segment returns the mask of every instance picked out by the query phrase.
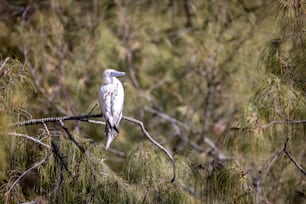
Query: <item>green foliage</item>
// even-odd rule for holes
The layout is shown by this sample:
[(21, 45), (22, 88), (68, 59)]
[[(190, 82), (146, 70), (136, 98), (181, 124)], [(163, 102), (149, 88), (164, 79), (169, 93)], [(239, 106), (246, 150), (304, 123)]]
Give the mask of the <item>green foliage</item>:
[(213, 203), (214, 200), (219, 200), (223, 202), (230, 203), (252, 203), (252, 198), (249, 194), (248, 189), (248, 184), (245, 170), (241, 169), (239, 165), (232, 161), (230, 161), (226, 164), (213, 164), (213, 168), (212, 173), (207, 179), (207, 185), (208, 193), (207, 191), (209, 203)]
[(162, 181), (166, 181), (171, 178), (172, 170), (170, 165), (166, 158), (160, 155), (154, 147), (150, 144), (145, 143), (143, 144), (139, 144), (134, 152), (131, 153), (129, 161), (127, 168), (127, 177), (130, 182), (141, 184), (153, 185), (154, 183), (158, 183)]
[[(99, 146), (95, 145), (85, 146), (88, 151), (93, 153), (84, 155), (72, 142), (65, 140), (58, 144), (62, 151), (68, 153), (63, 159), (69, 169), (69, 172), (65, 170), (63, 165), (59, 159), (53, 154), (46, 165), (40, 169), (40, 182), (39, 186), (40, 192), (47, 195), (49, 200), (56, 203), (59, 202), (71, 203), (80, 202), (106, 203), (114, 203), (123, 202), (132, 203), (136, 202), (138, 198), (133, 193), (123, 179), (117, 176), (104, 162), (103, 158), (105, 154), (103, 150)], [(71, 189), (74, 189), (72, 193)]]
[[(30, 81), (27, 71), (27, 67), (23, 65), (17, 60), (6, 58), (0, 62), (1, 69), (0, 70), (0, 128), (0, 137), (1, 141), (0, 148), (0, 184), (4, 184), (5, 180), (9, 180), (9, 176), (7, 170), (10, 164), (8, 163), (15, 164), (11, 154), (9, 156), (8, 152), (15, 148), (10, 144), (14, 144), (17, 140), (15, 138), (11, 138), (8, 134), (11, 128), (9, 127), (10, 123), (19, 119), (27, 118), (27, 112), (23, 110), (27, 101), (26, 93), (29, 89)], [(15, 166), (24, 165), (24, 159), (21, 163), (17, 162)], [(19, 156), (25, 156), (24, 154)], [(17, 146), (17, 148), (21, 146)]]

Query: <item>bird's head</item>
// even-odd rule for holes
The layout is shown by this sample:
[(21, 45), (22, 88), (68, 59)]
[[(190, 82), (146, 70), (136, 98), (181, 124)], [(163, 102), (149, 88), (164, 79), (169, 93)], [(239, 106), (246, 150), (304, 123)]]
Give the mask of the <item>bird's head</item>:
[(113, 69), (106, 69), (103, 74), (103, 79), (105, 84), (112, 83), (113, 81), (113, 77), (125, 76), (126, 74), (125, 72), (121, 72)]

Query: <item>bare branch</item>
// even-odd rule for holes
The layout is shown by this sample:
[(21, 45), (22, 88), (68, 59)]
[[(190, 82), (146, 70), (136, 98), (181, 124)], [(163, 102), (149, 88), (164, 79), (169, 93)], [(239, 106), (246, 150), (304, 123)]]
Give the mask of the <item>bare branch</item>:
[(56, 143), (56, 142), (52, 140), (51, 142), (52, 148), (52, 152), (54, 153), (55, 157), (55, 159), (57, 159), (64, 169), (71, 175), (71, 172), (70, 172), (68, 167), (64, 160), (64, 158), (60, 151), (59, 147)]
[(133, 118), (125, 116), (123, 116), (123, 120), (124, 119), (130, 122), (135, 123), (139, 125), (142, 131), (145, 135), (153, 144), (159, 148), (168, 156), (171, 161), (173, 165), (173, 177), (171, 181), (172, 182), (174, 182), (176, 179), (176, 166), (175, 161), (173, 157), (165, 147), (164, 147), (152, 138), (148, 132), (146, 130), (142, 122)]
[(306, 172), (303, 168), (294, 158), (287, 150), (287, 146), (290, 138), (288, 137), (284, 145), (283, 151), (293, 163), (304, 175), (305, 176), (306, 176)]
[(86, 151), (76, 140), (65, 125), (64, 124), (62, 120), (59, 120), (59, 123), (60, 125), (63, 129), (69, 138), (79, 149), (82, 153), (85, 153)]
[[(127, 158), (126, 155), (126, 153), (117, 149), (115, 149), (111, 147), (109, 147), (108, 149), (108, 153), (109, 152), (119, 157), (123, 158)], [(101, 143), (99, 143), (98, 146), (99, 148), (104, 149), (105, 149), (105, 145)]]
[(48, 136), (50, 136), (51, 135), (49, 130), (46, 124), (44, 123), (43, 122), (44, 129), (45, 129)]
[(9, 57), (6, 57), (2, 64), (0, 66), (0, 74), (4, 66), (7, 62), (9, 59)]
[(153, 109), (146, 106), (144, 109), (145, 110), (152, 113), (157, 115), (162, 118), (165, 119), (165, 120), (180, 126), (186, 129), (186, 130), (190, 130), (191, 128), (191, 127), (182, 122), (181, 122), (174, 118), (164, 113)]
[(189, 140), (188, 136), (184, 134), (181, 130), (178, 125), (172, 123), (172, 125), (175, 131), (175, 135), (179, 137), (182, 140), (189, 145), (194, 149), (197, 151), (202, 152), (204, 152), (204, 149), (200, 146), (194, 142), (190, 140)]
[(13, 132), (8, 132), (8, 135), (14, 136), (21, 137), (28, 139), (41, 145), (49, 149), (50, 149), (50, 146), (46, 144), (35, 138), (25, 134)]
[(270, 170), (271, 168), (279, 157), (281, 155), (282, 151), (279, 151), (276, 153), (266, 162), (267, 166), (265, 170), (264, 169), (264, 173), (259, 176), (259, 178), (257, 178), (256, 183), (256, 196), (255, 201), (256, 199), (256, 204), (260, 203), (259, 202), (259, 195), (261, 191), (262, 193), (262, 186), (264, 182), (264, 180), (266, 176)]
[(221, 152), (222, 151), (218, 149), (216, 145), (211, 141), (213, 140), (211, 140), (207, 137), (202, 137), (204, 138), (204, 142), (210, 146), (213, 150), (217, 152), (218, 158), (222, 160), (228, 158)]
[(98, 103), (96, 103), (91, 109), (88, 114), (91, 114), (98, 105)]

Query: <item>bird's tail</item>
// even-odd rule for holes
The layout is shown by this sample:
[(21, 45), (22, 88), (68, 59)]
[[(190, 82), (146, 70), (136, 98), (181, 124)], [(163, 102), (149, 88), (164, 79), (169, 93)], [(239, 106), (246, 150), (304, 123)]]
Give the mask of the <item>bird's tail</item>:
[(108, 125), (106, 125), (105, 130), (106, 139), (106, 143), (105, 148), (108, 149), (113, 140), (117, 137), (118, 131), (116, 127), (115, 128)]

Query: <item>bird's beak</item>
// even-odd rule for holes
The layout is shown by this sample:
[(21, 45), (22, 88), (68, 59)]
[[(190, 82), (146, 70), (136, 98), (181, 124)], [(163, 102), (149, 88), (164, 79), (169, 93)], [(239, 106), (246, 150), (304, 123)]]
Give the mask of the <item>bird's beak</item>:
[(110, 73), (111, 78), (112, 77), (126, 76), (125, 75), (127, 74), (125, 72), (113, 71)]
[(114, 138), (109, 136), (108, 138), (107, 136), (107, 139), (105, 147), (106, 151), (110, 146), (110, 145), (112, 142)]

